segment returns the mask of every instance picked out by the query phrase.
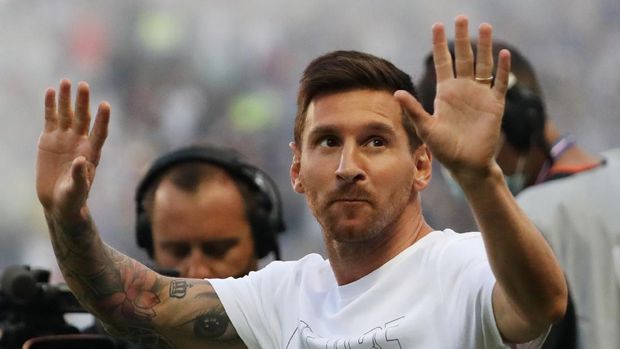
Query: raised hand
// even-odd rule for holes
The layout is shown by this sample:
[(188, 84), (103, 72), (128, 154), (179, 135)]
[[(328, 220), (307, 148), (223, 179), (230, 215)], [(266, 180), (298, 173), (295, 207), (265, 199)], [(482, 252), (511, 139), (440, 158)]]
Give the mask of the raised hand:
[(477, 48), (477, 57), (474, 59), (468, 32), (468, 19), (464, 16), (458, 16), (455, 21), (455, 54), (454, 63), (448, 48), (444, 25), (438, 24), (433, 25), (433, 55), (437, 79), (437, 91), (434, 108), (435, 114), (430, 116), (413, 96), (403, 91), (398, 91), (394, 94), (413, 119), (418, 135), (427, 145), (436, 158), (440, 161), (457, 177), (485, 176), (495, 164), (494, 156), (499, 138), (510, 65), (510, 53), (504, 49), (500, 54), (498, 60), (497, 75), (493, 81), (492, 30), (490, 24), (480, 24)]
[(95, 170), (100, 158), (102, 148), (107, 134), (110, 112), (110, 107), (107, 102), (100, 103), (92, 130), (90, 128), (91, 118), (89, 108), (89, 87), (84, 81), (78, 84), (74, 110), (71, 104), (71, 84), (69, 80), (63, 79), (60, 84), (57, 103), (55, 89), (49, 88), (45, 94), (45, 125), (38, 142), (36, 181), (37, 193), (40, 201), (48, 214), (57, 215), (70, 221), (83, 218), (86, 214), (86, 200), (95, 175)]

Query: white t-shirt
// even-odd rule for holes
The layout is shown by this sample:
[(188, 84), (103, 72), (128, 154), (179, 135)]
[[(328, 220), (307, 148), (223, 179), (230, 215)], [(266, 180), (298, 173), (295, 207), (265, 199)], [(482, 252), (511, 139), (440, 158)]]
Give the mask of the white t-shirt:
[(565, 273), (574, 304), (576, 313), (580, 348), (620, 348), (620, 147), (602, 154), (607, 161), (605, 165), (591, 170), (531, 187), (522, 192), (517, 199), (521, 206), (548, 241)]
[[(328, 260), (314, 253), (294, 262), (273, 262), (265, 268), (240, 279), (210, 280), (240, 337), (249, 348), (315, 349), (400, 348), (506, 348), (497, 329), (492, 308), (492, 292), (495, 282), (486, 255), (480, 233), (458, 234), (450, 230), (431, 232), (378, 269), (358, 280), (343, 286), (338, 286)], [(519, 346), (519, 348), (538, 347), (540, 340), (530, 346)]]

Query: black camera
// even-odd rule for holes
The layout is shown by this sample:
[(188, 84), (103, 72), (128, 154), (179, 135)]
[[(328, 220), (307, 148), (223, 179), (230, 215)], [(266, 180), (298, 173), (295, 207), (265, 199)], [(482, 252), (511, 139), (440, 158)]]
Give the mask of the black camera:
[(16, 349), (25, 348), (36, 349), (63, 348), (117, 348), (115, 341), (106, 335), (88, 334), (81, 334), (78, 328), (67, 323), (63, 315), (69, 313), (86, 313), (84, 309), (78, 302), (67, 286), (63, 284), (51, 285), (49, 281), (50, 272), (43, 269), (32, 269), (28, 266), (10, 266), (5, 268), (0, 279), (0, 349)]

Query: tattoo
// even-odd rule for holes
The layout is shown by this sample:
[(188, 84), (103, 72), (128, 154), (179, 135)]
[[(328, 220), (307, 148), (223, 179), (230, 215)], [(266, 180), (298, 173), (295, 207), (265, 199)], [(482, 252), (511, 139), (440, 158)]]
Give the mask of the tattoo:
[(177, 298), (181, 299), (185, 297), (187, 292), (188, 287), (189, 288), (193, 286), (185, 280), (173, 280), (170, 285), (169, 292), (170, 297)]
[(158, 293), (162, 290), (164, 286), (158, 274), (150, 272), (145, 266), (105, 245), (99, 238), (90, 219), (80, 225), (65, 227), (48, 220), (51, 233), (53, 246), (61, 269), (74, 294), (89, 311), (111, 321), (130, 321), (137, 326), (144, 326), (149, 325), (156, 315), (155, 306), (161, 303)]
[(193, 319), (181, 325), (182, 326), (193, 323), (193, 330), (196, 337), (206, 339), (228, 339), (223, 337), (230, 325), (230, 320), (224, 309), (218, 296), (213, 290), (208, 292), (202, 292), (195, 295), (193, 299), (206, 299), (206, 301), (214, 301), (215, 305), (214, 307), (210, 308), (204, 313), (197, 316)]
[[(52, 242), (61, 270), (73, 292), (85, 308), (103, 321), (108, 331), (117, 336), (123, 337), (142, 346), (169, 349), (174, 349), (173, 332), (160, 332), (154, 328), (157, 312), (164, 309), (162, 302), (167, 299), (185, 299), (192, 295), (191, 301), (204, 304), (204, 307), (191, 309), (191, 314), (176, 319), (184, 322), (182, 331), (193, 331), (197, 339), (228, 340), (238, 338), (220, 300), (208, 281), (173, 279), (165, 278), (151, 271), (143, 265), (106, 245), (100, 239), (91, 220), (80, 226), (61, 226), (49, 220)], [(196, 293), (189, 291), (195, 286)], [(199, 292), (202, 286), (205, 292)]]
[(102, 261), (89, 253), (93, 248), (95, 237), (91, 230), (86, 233), (80, 234), (80, 224), (66, 229), (61, 226), (50, 221), (47, 222), (52, 236), (51, 242), (58, 261), (61, 268), (69, 268), (72, 266), (79, 267), (90, 262), (94, 259), (97, 264)]
[(225, 333), (230, 321), (225, 313), (213, 313), (209, 312), (209, 313), (199, 316), (195, 319), (194, 326), (194, 332), (197, 337), (210, 339), (217, 338), (221, 337)]

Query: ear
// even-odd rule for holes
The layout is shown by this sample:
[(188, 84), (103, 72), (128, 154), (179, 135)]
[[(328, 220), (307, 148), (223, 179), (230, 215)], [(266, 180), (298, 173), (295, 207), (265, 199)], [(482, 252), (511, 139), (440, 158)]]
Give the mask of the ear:
[(423, 144), (417, 148), (414, 153), (414, 161), (415, 169), (414, 176), (413, 189), (418, 192), (422, 191), (427, 187), (430, 182), (432, 175), (432, 154), (425, 144)]
[(292, 158), (292, 163), (290, 169), (291, 184), (295, 192), (300, 193), (304, 193), (303, 186), (300, 179), (300, 165), (301, 153), (298, 145), (294, 142), (290, 142), (289, 147), (291, 148), (293, 157)]

